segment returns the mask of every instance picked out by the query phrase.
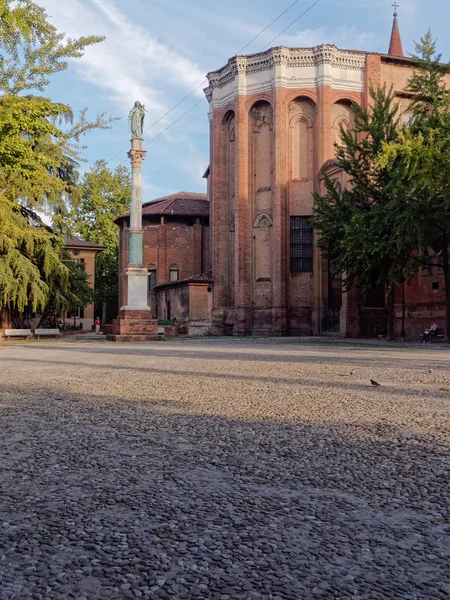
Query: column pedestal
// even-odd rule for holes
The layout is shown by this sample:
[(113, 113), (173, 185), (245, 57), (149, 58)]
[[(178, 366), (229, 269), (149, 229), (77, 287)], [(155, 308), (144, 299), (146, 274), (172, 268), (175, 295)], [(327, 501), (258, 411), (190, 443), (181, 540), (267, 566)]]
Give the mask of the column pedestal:
[(125, 342), (140, 342), (164, 340), (165, 335), (158, 335), (158, 321), (151, 318), (151, 310), (146, 311), (138, 310), (132, 310), (128, 308), (126, 309), (121, 309), (119, 313), (119, 318), (113, 321), (113, 334), (106, 336), (108, 341)]
[(145, 268), (137, 266), (129, 266), (125, 273), (127, 285), (127, 304), (119, 310), (124, 310), (141, 311), (147, 314), (151, 317), (151, 310), (147, 303), (148, 281), (148, 272)]
[(128, 304), (120, 308), (119, 317), (113, 321), (113, 333), (107, 336), (107, 341), (136, 342), (153, 341), (165, 339), (165, 335), (158, 335), (158, 320), (152, 318), (152, 312), (149, 306), (145, 304), (147, 299), (148, 273), (146, 269), (138, 267), (129, 267), (126, 272), (128, 293), (127, 294)]

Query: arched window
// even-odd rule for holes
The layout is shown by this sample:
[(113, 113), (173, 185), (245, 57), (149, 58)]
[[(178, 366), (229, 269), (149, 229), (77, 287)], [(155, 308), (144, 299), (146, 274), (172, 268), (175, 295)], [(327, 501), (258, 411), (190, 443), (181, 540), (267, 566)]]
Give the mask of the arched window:
[(169, 268), (169, 282), (171, 282), (176, 281), (180, 279), (180, 270), (178, 265), (172, 264)]
[(150, 265), (148, 269), (148, 291), (153, 291), (155, 287), (157, 284), (157, 270), (155, 265)]

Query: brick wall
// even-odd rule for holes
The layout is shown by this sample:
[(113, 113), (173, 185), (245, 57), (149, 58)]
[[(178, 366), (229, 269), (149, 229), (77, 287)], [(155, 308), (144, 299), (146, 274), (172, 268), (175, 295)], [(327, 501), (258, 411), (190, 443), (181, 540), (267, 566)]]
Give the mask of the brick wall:
[(319, 188), (319, 170), (326, 161), (334, 157), (334, 143), (338, 136), (340, 122), (350, 127), (353, 119), (350, 101), (363, 102), (363, 94), (333, 90), (325, 85), (317, 90), (305, 89), (292, 90), (276, 88), (271, 92), (248, 97), (237, 97), (233, 103), (213, 110), (211, 132), (211, 215), (213, 270), (214, 280), (213, 329), (216, 334), (231, 332), (242, 335), (274, 335), (287, 334), (302, 335), (321, 332), (321, 308), (324, 295), (323, 272), (326, 267), (319, 252), (315, 251), (313, 272), (290, 273), (290, 234), (289, 225), (291, 216), (313, 216), (313, 192)]
[[(169, 269), (173, 268), (178, 270), (179, 279), (183, 279), (209, 271), (211, 267), (210, 246), (209, 238), (210, 234), (208, 221), (193, 217), (157, 217), (147, 218), (144, 213), (143, 218), (143, 254), (144, 268), (157, 270), (157, 286), (169, 281)], [(124, 275), (128, 262), (128, 224), (126, 218), (121, 222), (120, 239), (120, 280), (119, 284), (120, 306), (124, 305), (126, 301), (126, 279)], [(156, 298), (155, 293), (149, 290), (148, 302), (156, 317)]]
[(213, 285), (209, 282), (181, 282), (178, 284), (169, 284), (157, 289), (157, 299), (159, 319), (166, 320), (175, 318), (179, 321), (186, 321), (188, 328), (188, 335), (193, 336), (206, 335), (210, 335), (211, 329), (212, 300), (213, 296), (212, 290)]
[[(399, 93), (400, 113), (407, 112), (408, 104), (400, 93), (411, 73), (409, 62), (366, 53), (360, 90), (354, 85), (346, 91), (344, 78), (336, 88), (324, 81), (314, 87), (290, 89), (279, 84), (284, 74), (284, 66), (269, 68), (259, 80), (268, 91), (255, 94), (237, 95), (225, 105), (213, 104), (211, 108), (211, 175), (210, 179), (212, 260), (214, 281), (213, 314), (213, 332), (217, 334), (260, 335), (301, 334), (322, 334), (329, 298), (339, 307), (332, 279), (328, 277), (326, 261), (315, 246), (312, 272), (290, 273), (290, 237), (289, 224), (291, 216), (309, 216), (313, 214), (313, 193), (321, 188), (320, 170), (335, 156), (334, 143), (340, 141), (340, 125), (349, 130), (355, 122), (351, 102), (366, 106), (370, 103), (369, 90), (371, 84), (376, 86), (385, 83)], [(359, 310), (357, 289), (341, 296), (340, 335), (351, 336), (385, 330), (386, 310)], [(439, 293), (427, 291), (419, 281), (408, 290), (405, 301), (410, 308), (406, 318), (403, 311), (403, 325), (410, 334), (428, 320), (431, 314), (441, 315), (441, 299)], [(248, 85), (239, 73), (234, 74), (236, 87)], [(333, 173), (345, 187), (348, 183), (346, 177), (340, 173)]]

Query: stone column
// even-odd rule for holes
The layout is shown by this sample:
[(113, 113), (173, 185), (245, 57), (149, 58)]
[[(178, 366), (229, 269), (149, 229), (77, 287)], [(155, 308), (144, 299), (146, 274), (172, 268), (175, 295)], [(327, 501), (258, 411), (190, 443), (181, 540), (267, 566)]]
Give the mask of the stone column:
[(113, 333), (107, 336), (108, 341), (127, 342), (149, 341), (165, 339), (163, 335), (158, 335), (158, 321), (152, 318), (152, 311), (148, 304), (148, 270), (144, 268), (143, 259), (142, 195), (142, 162), (145, 157), (146, 153), (142, 148), (142, 138), (133, 138), (131, 149), (128, 154), (131, 162), (132, 172), (132, 178), (130, 200), (130, 225), (128, 233), (128, 263), (123, 274), (126, 281), (124, 286), (125, 305), (120, 308), (119, 318), (113, 321)]
[(132, 147), (128, 154), (131, 162), (132, 172), (132, 176), (130, 200), (130, 224), (128, 242), (128, 266), (125, 273), (128, 282), (127, 291), (127, 304), (120, 309), (122, 310), (129, 310), (152, 311), (148, 305), (147, 295), (148, 285), (148, 273), (143, 264), (143, 239), (142, 216), (142, 162), (145, 157), (146, 153), (142, 148), (142, 139), (135, 137), (132, 141)]

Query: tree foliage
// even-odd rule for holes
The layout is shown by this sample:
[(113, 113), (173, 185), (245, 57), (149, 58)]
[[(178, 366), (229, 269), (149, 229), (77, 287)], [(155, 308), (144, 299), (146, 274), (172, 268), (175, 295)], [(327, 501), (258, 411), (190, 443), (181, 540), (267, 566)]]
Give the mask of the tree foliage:
[(95, 36), (81, 37), (77, 39), (65, 39), (65, 35), (58, 32), (54, 26), (49, 22), (45, 9), (31, 0), (0, 0), (0, 93), (16, 95), (26, 90), (35, 89), (41, 91), (49, 84), (51, 76), (59, 72), (66, 70), (68, 66), (67, 59), (82, 57), (86, 48), (103, 40), (103, 37)]
[(104, 245), (106, 249), (97, 256), (95, 276), (95, 309), (97, 314), (103, 314), (103, 319), (109, 322), (118, 315), (119, 242), (119, 228), (114, 222), (117, 217), (127, 211), (129, 204), (131, 180), (129, 170), (122, 166), (118, 166), (114, 171), (108, 168), (105, 161), (100, 160), (94, 163), (90, 171), (85, 174), (80, 184), (80, 202), (73, 216), (73, 227), (77, 234), (85, 240)]
[(349, 185), (347, 189), (342, 189), (339, 180), (333, 180), (325, 174), (325, 194), (315, 193), (314, 224), (319, 233), (319, 244), (328, 260), (331, 274), (349, 273), (344, 281), (345, 289), (358, 285), (364, 298), (374, 287), (381, 285), (391, 285), (403, 278), (403, 260), (397, 239), (392, 230), (392, 216), (386, 209), (391, 199), (387, 190), (391, 175), (388, 169), (377, 164), (377, 157), (384, 143), (396, 139), (398, 123), (398, 107), (392, 90), (380, 88), (370, 90), (371, 107), (367, 109), (354, 104), (355, 125), (353, 130), (348, 131), (341, 127), (341, 143), (336, 145), (335, 165), (348, 175)]
[(56, 321), (62, 314), (69, 313), (78, 308), (83, 309), (93, 301), (93, 291), (89, 284), (89, 280), (84, 263), (71, 260), (67, 253), (63, 252), (63, 261), (67, 271), (64, 273), (57, 271), (52, 272), (48, 282), (49, 290), (44, 310), (41, 317), (40, 324), (47, 323), (53, 326), (57, 325)]
[(447, 317), (447, 338), (450, 339), (450, 263), (449, 254), (450, 232), (450, 179), (448, 175), (450, 167), (450, 92), (445, 83), (444, 76), (450, 72), (450, 65), (441, 64), (441, 56), (436, 54), (436, 44), (429, 31), (416, 46), (415, 71), (408, 83), (408, 90), (413, 94), (410, 106), (413, 116), (409, 125), (399, 132), (397, 139), (384, 144), (379, 160), (380, 168), (387, 168), (391, 176), (391, 182), (388, 190), (392, 198), (392, 207), (399, 216), (396, 222), (396, 230), (404, 247), (413, 249), (410, 260), (410, 268), (417, 265), (438, 267), (443, 270), (445, 285)]
[(315, 194), (315, 224), (319, 232), (319, 243), (329, 260), (330, 268), (334, 273), (349, 272), (345, 284), (347, 289), (357, 284), (365, 293), (373, 285), (385, 282), (386, 290), (392, 290), (394, 285), (415, 276), (419, 266), (434, 265), (444, 270), (447, 310), (447, 336), (450, 340), (450, 182), (448, 175), (450, 163), (450, 93), (443, 77), (450, 72), (449, 65), (442, 64), (440, 55), (436, 54), (435, 42), (429, 31), (416, 46), (415, 70), (406, 87), (412, 98), (408, 110), (412, 117), (409, 123), (400, 128), (397, 118), (397, 108), (394, 95), (384, 89), (371, 90), (371, 109), (363, 109), (355, 105), (355, 130), (351, 132), (342, 131), (342, 143), (336, 147), (336, 163), (349, 177), (349, 189), (341, 189), (339, 182), (325, 178), (326, 194)]
[(29, 306), (34, 313), (45, 306), (49, 293), (51, 279), (57, 276), (63, 286), (67, 285), (68, 279), (68, 270), (61, 261), (61, 252), (63, 239), (50, 231), (42, 222), (37, 215), (11, 202), (3, 201), (0, 205), (0, 306), (9, 307), (22, 311)]
[[(49, 82), (51, 76), (67, 68), (67, 59), (81, 57), (85, 48), (103, 39), (95, 36), (67, 40), (49, 21), (44, 9), (31, 0), (0, 0), (0, 307), (21, 310), (29, 303), (34, 310), (42, 310), (49, 297), (52, 277), (66, 289), (69, 275), (61, 253), (63, 242), (62, 234), (67, 226), (67, 217), (70, 206), (78, 201), (77, 170), (83, 148), (81, 138), (95, 128), (107, 128), (110, 120), (102, 114), (92, 121), (88, 120), (84, 109), (76, 119), (70, 107), (44, 97), (32, 95), (31, 90), (42, 91)], [(37, 215), (45, 213), (51, 217), (55, 234), (45, 226)]]

